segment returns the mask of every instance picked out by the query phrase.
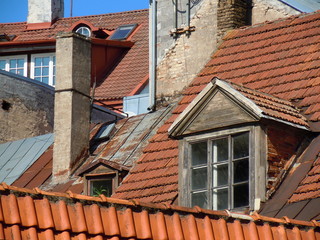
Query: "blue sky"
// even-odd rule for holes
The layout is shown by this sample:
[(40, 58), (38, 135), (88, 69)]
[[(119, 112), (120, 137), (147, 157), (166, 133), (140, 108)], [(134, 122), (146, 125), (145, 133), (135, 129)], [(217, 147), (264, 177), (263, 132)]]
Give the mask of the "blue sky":
[[(73, 0), (73, 16), (80, 16), (100, 14), (108, 13), (125, 11), (148, 8), (149, 0), (87, 0)], [(0, 23), (15, 22), (23, 22), (27, 20), (27, 0), (0, 0)], [(65, 17), (70, 17), (70, 0), (65, 0)]]

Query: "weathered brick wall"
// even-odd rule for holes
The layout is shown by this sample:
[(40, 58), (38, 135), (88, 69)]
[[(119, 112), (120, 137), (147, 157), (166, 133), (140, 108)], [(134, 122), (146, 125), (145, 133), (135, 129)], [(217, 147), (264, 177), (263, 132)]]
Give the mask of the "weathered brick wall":
[(303, 140), (306, 136), (303, 132), (288, 126), (282, 125), (269, 125), (267, 129), (267, 143), (268, 155), (267, 159), (268, 163), (267, 176), (267, 191), (273, 191), (276, 186), (278, 178), (281, 177), (281, 174), (289, 160), (295, 155)]
[(38, 84), (26, 79), (26, 78), (17, 76), (13, 74), (2, 71), (0, 74), (0, 124), (1, 128), (0, 133), (0, 143), (36, 136), (48, 133), (53, 131), (53, 117), (54, 95), (54, 91), (52, 87)]
[[(194, 78), (197, 74), (210, 59), (210, 57), (227, 31), (247, 24), (274, 20), (281, 17), (286, 17), (298, 13), (298, 12), (277, 0), (201, 0), (196, 7), (192, 9), (192, 15), (191, 26), (195, 26), (195, 31), (188, 36), (184, 34), (180, 35), (175, 39), (168, 34), (173, 27), (173, 8), (172, 1), (166, 0), (158, 0), (158, 23), (157, 27), (158, 31), (158, 41), (157, 46), (158, 50), (157, 85), (157, 96), (158, 104), (164, 104), (168, 101), (173, 101), (178, 97), (182, 91)], [(178, 20), (181, 25), (186, 14), (180, 14)], [(180, 7), (182, 10), (186, 1), (180, 1)]]

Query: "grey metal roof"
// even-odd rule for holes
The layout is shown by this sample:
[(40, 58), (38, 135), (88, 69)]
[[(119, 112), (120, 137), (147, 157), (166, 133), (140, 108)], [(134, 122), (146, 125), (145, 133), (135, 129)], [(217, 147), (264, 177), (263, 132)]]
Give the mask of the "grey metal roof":
[(11, 184), (24, 172), (41, 156), (44, 152), (53, 142), (53, 134), (46, 134), (40, 136), (18, 140), (19, 141), (8, 142), (0, 145), (0, 182), (6, 182), (7, 184)]
[(279, 0), (282, 2), (294, 8), (299, 11), (304, 12), (312, 12), (317, 10), (320, 9), (320, 0)]

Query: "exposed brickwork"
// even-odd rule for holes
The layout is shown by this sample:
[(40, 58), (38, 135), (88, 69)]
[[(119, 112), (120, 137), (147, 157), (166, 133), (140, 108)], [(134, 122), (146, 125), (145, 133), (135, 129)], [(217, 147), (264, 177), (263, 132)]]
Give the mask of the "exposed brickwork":
[(280, 177), (281, 172), (285, 167), (289, 160), (296, 154), (299, 147), (305, 135), (293, 128), (289, 127), (285, 127), (282, 125), (269, 125), (267, 131), (267, 135), (268, 161), (267, 190), (270, 190), (275, 187), (276, 182), (278, 177)]
[(250, 11), (251, 1), (245, 0), (220, 0), (218, 4), (217, 19), (218, 34), (217, 39), (218, 43), (220, 41), (228, 30), (230, 30), (241, 27), (241, 26), (248, 25), (250, 22)]

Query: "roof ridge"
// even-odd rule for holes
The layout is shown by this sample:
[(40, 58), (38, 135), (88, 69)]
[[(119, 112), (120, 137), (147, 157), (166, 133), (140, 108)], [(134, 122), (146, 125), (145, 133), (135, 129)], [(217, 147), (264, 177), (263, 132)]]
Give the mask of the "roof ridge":
[(278, 224), (290, 225), (294, 225), (302, 227), (320, 227), (320, 223), (313, 221), (309, 222), (291, 219), (284, 217), (280, 219), (263, 216), (255, 212), (251, 215), (249, 215), (231, 212), (227, 210), (221, 211), (223, 210), (217, 211), (213, 210), (203, 209), (197, 206), (190, 208), (174, 205), (166, 204), (150, 203), (146, 203), (135, 200), (125, 200), (105, 197), (103, 194), (98, 197), (94, 197), (77, 194), (75, 194), (69, 191), (67, 193), (63, 193), (47, 192), (36, 188), (32, 190), (28, 189), (11, 186), (4, 183), (0, 183), (0, 189), (1, 195), (8, 195), (12, 194), (20, 197), (24, 195), (39, 199), (40, 196), (47, 198), (52, 201), (51, 197), (56, 197), (60, 200), (65, 201), (66, 205), (70, 204), (69, 198), (78, 201), (85, 205), (86, 203), (90, 204), (99, 203), (99, 207), (105, 207), (105, 205), (101, 205), (101, 203), (108, 203), (112, 206), (132, 207), (144, 209), (153, 211), (166, 211), (170, 210), (174, 212), (177, 212), (183, 215), (190, 214), (204, 214), (208, 215), (212, 217), (221, 217), (225, 219), (237, 219), (241, 221), (264, 222), (268, 222)]

